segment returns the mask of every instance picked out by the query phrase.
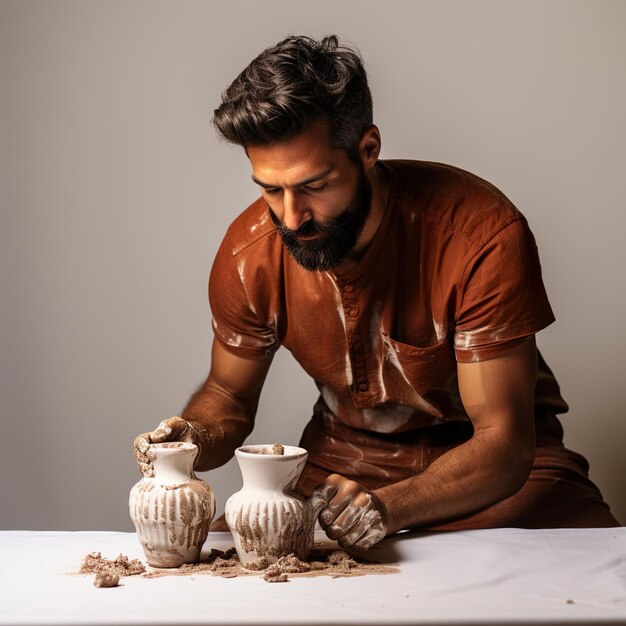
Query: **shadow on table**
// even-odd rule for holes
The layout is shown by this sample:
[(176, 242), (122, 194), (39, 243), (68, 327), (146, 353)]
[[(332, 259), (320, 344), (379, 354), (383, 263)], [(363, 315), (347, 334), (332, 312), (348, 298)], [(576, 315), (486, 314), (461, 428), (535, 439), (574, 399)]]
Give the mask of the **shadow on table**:
[(382, 564), (390, 564), (402, 562), (402, 555), (401, 544), (406, 541), (436, 535), (455, 532), (456, 531), (429, 531), (418, 530), (414, 531), (403, 531), (385, 539), (368, 550), (351, 549), (350, 552), (360, 559), (376, 562)]

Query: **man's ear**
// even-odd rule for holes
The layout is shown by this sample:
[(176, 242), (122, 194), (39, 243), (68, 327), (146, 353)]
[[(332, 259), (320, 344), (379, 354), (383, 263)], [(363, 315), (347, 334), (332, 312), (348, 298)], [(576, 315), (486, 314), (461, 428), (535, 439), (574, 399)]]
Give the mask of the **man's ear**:
[(363, 166), (366, 171), (373, 167), (378, 159), (381, 149), (381, 139), (380, 132), (377, 126), (372, 124), (365, 129), (359, 142), (358, 150)]

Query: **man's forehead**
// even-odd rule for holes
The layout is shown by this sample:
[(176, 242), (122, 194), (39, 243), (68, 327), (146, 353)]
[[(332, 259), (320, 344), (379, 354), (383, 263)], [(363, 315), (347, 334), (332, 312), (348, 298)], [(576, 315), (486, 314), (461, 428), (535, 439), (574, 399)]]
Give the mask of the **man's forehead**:
[(286, 141), (264, 146), (248, 146), (247, 153), (252, 166), (252, 176), (254, 181), (260, 184), (265, 183), (272, 186), (295, 186), (322, 174), (327, 175), (340, 167), (345, 159), (345, 151), (331, 147), (326, 124), (318, 121), (302, 132)]
[(293, 149), (293, 146), (282, 146), (277, 146), (249, 148), (249, 157), (252, 168), (252, 180), (261, 186), (284, 187), (295, 187), (307, 184), (328, 176), (335, 172), (342, 166), (342, 151), (335, 150), (317, 149), (312, 145), (308, 151), (305, 146), (301, 149)]

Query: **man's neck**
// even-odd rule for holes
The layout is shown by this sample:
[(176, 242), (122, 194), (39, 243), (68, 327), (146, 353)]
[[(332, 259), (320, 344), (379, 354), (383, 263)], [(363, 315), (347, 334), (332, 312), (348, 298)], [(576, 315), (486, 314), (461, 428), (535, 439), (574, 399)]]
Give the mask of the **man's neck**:
[(366, 174), (370, 182), (372, 191), (371, 210), (363, 229), (354, 247), (346, 257), (333, 271), (337, 275), (341, 275), (346, 274), (352, 270), (364, 256), (376, 233), (384, 217), (389, 195), (389, 184), (388, 175), (383, 166), (377, 164)]

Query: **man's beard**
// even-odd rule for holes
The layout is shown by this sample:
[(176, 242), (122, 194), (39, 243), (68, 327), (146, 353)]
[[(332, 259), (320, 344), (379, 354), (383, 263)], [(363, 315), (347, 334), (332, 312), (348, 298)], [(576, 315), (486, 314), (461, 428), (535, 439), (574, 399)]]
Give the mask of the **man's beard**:
[[(286, 248), (300, 266), (307, 270), (314, 271), (326, 271), (339, 265), (346, 256), (354, 247), (363, 229), (371, 210), (372, 188), (361, 164), (355, 195), (339, 216), (327, 220), (322, 224), (318, 224), (311, 219), (304, 223), (295, 231), (286, 228), (273, 211), (269, 208), (270, 216), (280, 235)], [(317, 234), (318, 238), (311, 240), (299, 240), (298, 236), (311, 236)]]

